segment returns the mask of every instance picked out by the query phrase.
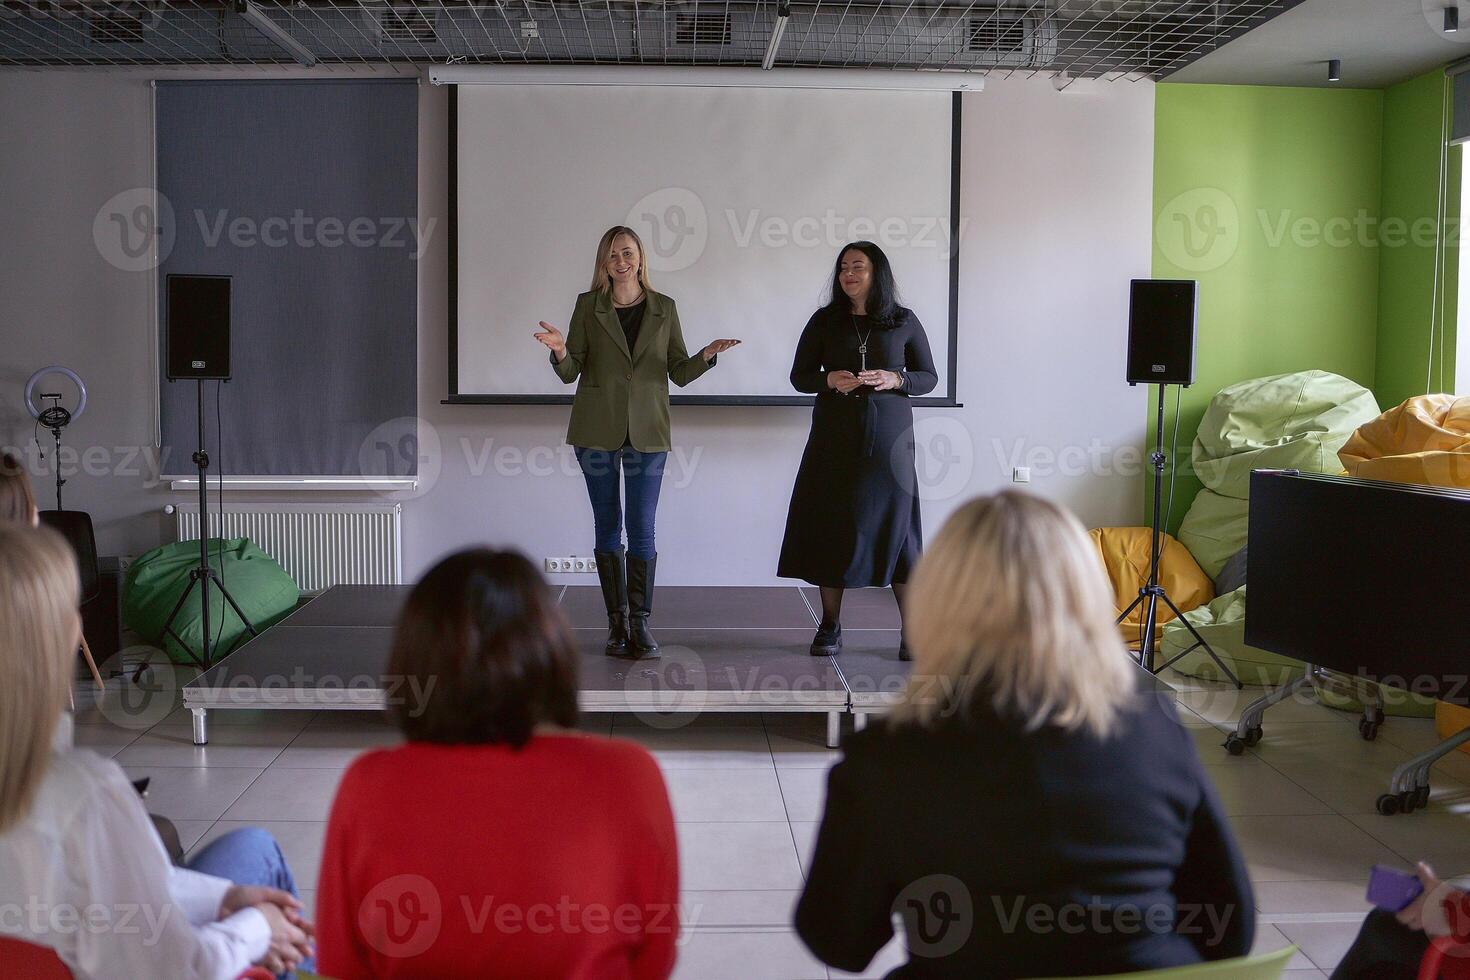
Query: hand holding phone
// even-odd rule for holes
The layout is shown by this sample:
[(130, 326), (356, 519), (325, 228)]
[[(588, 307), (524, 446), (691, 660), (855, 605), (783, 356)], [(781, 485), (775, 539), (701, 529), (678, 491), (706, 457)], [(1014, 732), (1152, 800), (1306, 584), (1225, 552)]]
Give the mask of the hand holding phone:
[(1375, 865), (1372, 870), (1367, 890), (1367, 898), (1370, 903), (1383, 910), (1396, 913), (1408, 907), (1423, 892), (1423, 885), (1415, 874), (1398, 870), (1384, 865)]

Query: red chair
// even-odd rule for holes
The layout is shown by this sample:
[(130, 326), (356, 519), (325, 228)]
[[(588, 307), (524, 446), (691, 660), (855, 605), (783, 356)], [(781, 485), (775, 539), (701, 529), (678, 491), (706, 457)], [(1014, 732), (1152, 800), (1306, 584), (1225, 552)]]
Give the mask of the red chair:
[(1470, 980), (1470, 943), (1462, 942), (1452, 937), (1433, 937), (1420, 963), (1418, 976), (1419, 980)]
[[(5, 980), (73, 980), (73, 976), (68, 968), (55, 952), (48, 947), (26, 942), (9, 937), (0, 937), (0, 963), (5, 964)], [(274, 980), (274, 975), (263, 968), (253, 967), (241, 974), (239, 980)]]

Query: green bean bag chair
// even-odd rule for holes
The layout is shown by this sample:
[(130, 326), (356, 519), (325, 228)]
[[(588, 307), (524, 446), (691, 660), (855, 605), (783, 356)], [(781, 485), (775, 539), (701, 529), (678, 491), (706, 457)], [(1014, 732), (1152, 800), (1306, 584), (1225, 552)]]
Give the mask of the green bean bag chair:
[[(1281, 686), (1300, 677), (1305, 669), (1302, 662), (1247, 645), (1244, 640), (1247, 588), (1243, 586), (1183, 615), (1244, 684), (1268, 687)], [(1435, 701), (1385, 687), (1382, 692), (1385, 714), (1406, 717), (1432, 717)], [(1178, 622), (1165, 623), (1156, 663), (1166, 663), (1196, 642), (1188, 629)], [(1182, 658), (1173, 668), (1186, 675), (1207, 680), (1227, 681), (1214, 662), (1203, 650), (1197, 649)], [(1318, 697), (1323, 704), (1346, 711), (1359, 712), (1363, 706), (1359, 701), (1318, 687)]]
[[(125, 624), (150, 642), (162, 648), (174, 662), (188, 663), (201, 651), (203, 630), (199, 587), (194, 588), (173, 623), (173, 631), (189, 646), (186, 652), (165, 629), (169, 616), (190, 582), (190, 572), (199, 562), (198, 539), (171, 543), (142, 555), (130, 565), (124, 582), (123, 611)], [(296, 584), (275, 560), (246, 538), (209, 540), (210, 565), (219, 573), (227, 589), (258, 632), (278, 621), (295, 609), (301, 594)], [(216, 587), (209, 590), (209, 614), (212, 654), (216, 659), (232, 649), (246, 631), (243, 624)]]
[(1196, 498), (1176, 535), (1212, 579), (1217, 576), (1227, 560), (1246, 544), (1249, 476), (1253, 468), (1298, 469), (1305, 472), (1338, 473), (1342, 469), (1336, 454), (1358, 426), (1380, 415), (1376, 400), (1369, 390), (1346, 378), (1325, 371), (1313, 370), (1244, 381), (1224, 388), (1209, 402), (1190, 452), (1193, 470), (1206, 488)]

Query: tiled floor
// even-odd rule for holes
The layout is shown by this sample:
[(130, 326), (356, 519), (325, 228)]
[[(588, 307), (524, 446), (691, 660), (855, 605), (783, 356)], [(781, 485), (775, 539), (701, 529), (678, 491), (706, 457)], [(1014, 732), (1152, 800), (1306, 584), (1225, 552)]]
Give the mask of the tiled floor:
[[(1367, 908), (1361, 894), (1374, 863), (1407, 866), (1425, 857), (1446, 877), (1470, 875), (1470, 756), (1456, 755), (1438, 766), (1430, 810), (1386, 819), (1373, 811), (1391, 766), (1435, 740), (1431, 721), (1390, 718), (1374, 744), (1359, 739), (1354, 717), (1307, 701), (1271, 710), (1263, 743), (1237, 758), (1221, 750), (1222, 731), (1249, 696), (1176, 676), (1182, 721), (1195, 737), (1202, 758), (1224, 801), (1255, 880), (1261, 950), (1297, 943), (1289, 978), (1326, 977), (1350, 943)], [(681, 978), (769, 980), (838, 976), (810, 957), (789, 924), (821, 813), (827, 769), (839, 754), (825, 748), (821, 716), (748, 714), (699, 717), (683, 728), (651, 727), (631, 715), (586, 715), (588, 731), (635, 740), (651, 750), (664, 769), (678, 824), (686, 927), (677, 974)], [(325, 821), (339, 775), (358, 751), (395, 742), (396, 734), (379, 718), (359, 712), (213, 712), (209, 746), (192, 746), (187, 716), (179, 709), (147, 728), (119, 726), (117, 711), (82, 702), (77, 713), (77, 741), (117, 760), (134, 777), (151, 776), (149, 807), (175, 820), (189, 849), (239, 825), (262, 825), (278, 837), (308, 901), (313, 900)], [(864, 976), (880, 976), (902, 959), (902, 950), (890, 943)]]

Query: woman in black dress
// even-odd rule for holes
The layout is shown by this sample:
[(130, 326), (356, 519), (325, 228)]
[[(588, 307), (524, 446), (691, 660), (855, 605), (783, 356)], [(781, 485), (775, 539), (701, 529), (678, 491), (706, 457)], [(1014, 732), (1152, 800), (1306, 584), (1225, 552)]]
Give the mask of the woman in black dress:
[[(794, 486), (778, 569), (779, 576), (803, 579), (821, 588), (822, 621), (811, 647), (811, 655), (832, 656), (841, 651), (840, 609), (845, 588), (892, 586), (902, 612), (904, 585), (922, 550), (922, 536), (914, 457), (913, 418), (909, 398), (933, 391), (938, 381), (925, 331), (914, 313), (900, 305), (889, 260), (876, 244), (862, 240), (843, 247), (835, 266), (829, 303), (812, 315), (799, 340), (790, 377), (795, 389), (817, 395), (809, 438)], [(900, 642), (900, 657), (907, 660), (907, 648)]]

